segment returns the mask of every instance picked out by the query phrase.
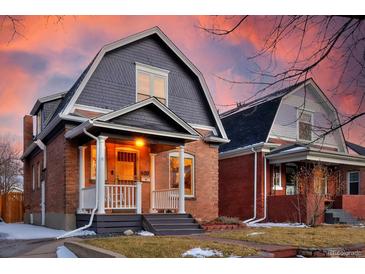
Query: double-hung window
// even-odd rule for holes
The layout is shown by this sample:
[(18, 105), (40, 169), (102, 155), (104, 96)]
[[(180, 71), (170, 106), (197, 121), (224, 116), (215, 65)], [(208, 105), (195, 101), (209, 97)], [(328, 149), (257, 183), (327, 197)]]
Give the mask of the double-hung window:
[(168, 71), (166, 70), (138, 63), (136, 63), (136, 102), (141, 101), (151, 97), (155, 97), (162, 103), (167, 105), (168, 99)]
[(349, 172), (348, 173), (348, 194), (353, 195), (357, 195), (359, 194), (360, 178), (360, 172), (358, 171), (351, 171)]
[[(194, 197), (194, 156), (187, 153), (185, 153), (184, 156), (184, 173), (185, 196), (188, 197)], [(170, 187), (173, 188), (179, 188), (179, 157), (178, 152), (173, 152), (169, 154), (170, 183)]]
[(279, 164), (277, 165), (273, 165), (273, 189), (276, 190), (282, 190), (281, 181), (281, 165)]
[(308, 141), (312, 141), (313, 120), (313, 114), (310, 112), (299, 109), (298, 110), (298, 138), (299, 140)]

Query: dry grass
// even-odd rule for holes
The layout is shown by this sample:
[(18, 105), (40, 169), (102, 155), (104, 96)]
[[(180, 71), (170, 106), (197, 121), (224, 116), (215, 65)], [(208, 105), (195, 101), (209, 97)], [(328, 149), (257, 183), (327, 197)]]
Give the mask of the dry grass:
[(319, 227), (303, 228), (282, 228), (278, 227), (266, 228), (245, 228), (240, 230), (225, 232), (221, 232), (211, 233), (209, 236), (217, 238), (241, 240), (260, 243), (271, 244), (296, 246), (297, 247), (336, 247), (354, 244), (365, 244), (365, 228), (358, 228), (346, 226), (317, 226)]
[(116, 252), (130, 258), (177, 258), (182, 257), (182, 254), (189, 249), (199, 247), (217, 250), (222, 252), (225, 257), (233, 256), (240, 256), (242, 257), (256, 255), (257, 251), (251, 248), (245, 247), (241, 245), (227, 244), (218, 243), (179, 237), (154, 237), (126, 236), (119, 236), (121, 237), (100, 238), (85, 240), (85, 243)]

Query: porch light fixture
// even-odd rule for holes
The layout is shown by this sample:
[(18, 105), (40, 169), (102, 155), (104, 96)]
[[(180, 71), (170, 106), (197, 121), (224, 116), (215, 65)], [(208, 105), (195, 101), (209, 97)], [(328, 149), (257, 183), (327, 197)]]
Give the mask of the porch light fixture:
[(139, 138), (135, 140), (135, 144), (137, 147), (141, 147), (145, 145), (145, 141), (143, 139)]

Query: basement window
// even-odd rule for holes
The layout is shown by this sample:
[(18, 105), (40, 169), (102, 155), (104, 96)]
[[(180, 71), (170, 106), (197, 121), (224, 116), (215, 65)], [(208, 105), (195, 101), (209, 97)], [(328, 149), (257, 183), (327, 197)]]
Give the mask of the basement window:
[(167, 105), (168, 95), (168, 71), (158, 68), (147, 65), (136, 63), (136, 102), (141, 101), (153, 97), (157, 98), (160, 102)]

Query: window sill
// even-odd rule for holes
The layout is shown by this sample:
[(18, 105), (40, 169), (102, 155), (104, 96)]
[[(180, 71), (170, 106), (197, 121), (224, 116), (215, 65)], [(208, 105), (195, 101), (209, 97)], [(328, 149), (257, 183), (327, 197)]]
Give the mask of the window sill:
[(281, 186), (275, 186), (271, 189), (276, 190), (283, 190), (283, 187)]

